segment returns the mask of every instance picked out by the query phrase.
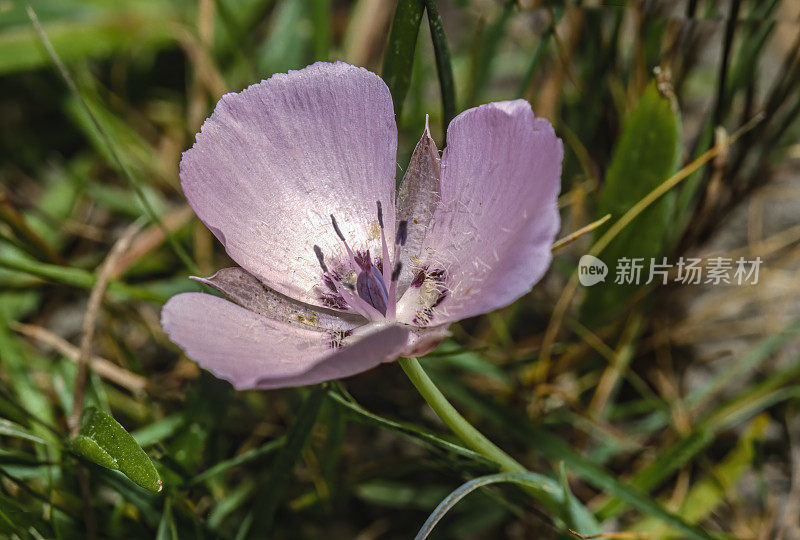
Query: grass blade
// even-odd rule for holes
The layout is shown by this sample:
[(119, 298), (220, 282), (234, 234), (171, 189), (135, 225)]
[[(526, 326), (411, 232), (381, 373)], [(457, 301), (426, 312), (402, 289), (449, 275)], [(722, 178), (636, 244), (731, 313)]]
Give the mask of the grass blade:
[(184, 249), (165, 226), (144, 195), (140, 182), (132, 173), (120, 157), (104, 129), (95, 116), (84, 99), (74, 80), (62, 62), (43, 29), (33, 8), (28, 4), (26, 7), (28, 16), (42, 43), (65, 82), (91, 120), (107, 147), (109, 152), (113, 158), (113, 164), (134, 189), (151, 221), (159, 225), (173, 250), (191, 273), (198, 273), (197, 267)]
[(322, 386), (319, 385), (313, 388), (298, 412), (296, 421), (287, 436), (286, 442), (276, 457), (271, 467), (267, 483), (262, 490), (262, 497), (257, 502), (252, 525), (239, 531), (239, 535), (250, 530), (254, 530), (261, 534), (267, 534), (272, 530), (275, 514), (280, 503), (284, 492), (293, 472), (295, 464), (316, 422), (327, 393)]
[(418, 33), (425, 5), (423, 0), (399, 0), (392, 23), (388, 42), (386, 48), (383, 67), (383, 78), (390, 90), (393, 99), (396, 117), (400, 118), (403, 104), (410, 85), (414, 56)]
[[(470, 493), (482, 487), (496, 483), (512, 483), (527, 486), (528, 492), (532, 494), (554, 515), (558, 515), (561, 509), (569, 505), (562, 488), (557, 481), (539, 474), (528, 472), (520, 473), (500, 473), (476, 478), (467, 482), (452, 492), (439, 504), (426, 521), (416, 536), (414, 540), (425, 540), (439, 521), (461, 500)], [(593, 534), (599, 531), (599, 527), (591, 514), (578, 504), (582, 512), (579, 525), (573, 523), (559, 524), (563, 527), (577, 529), (583, 534)]]
[[(91, 289), (97, 279), (96, 274), (80, 269), (42, 263), (21, 257), (13, 257), (5, 255), (0, 255), (0, 268), (5, 268), (22, 272), (47, 280), (86, 289)], [(116, 293), (126, 298), (159, 303), (164, 303), (169, 297), (156, 292), (115, 281), (108, 283), (108, 291)]]
[[(562, 439), (546, 430), (532, 425), (526, 420), (511, 416), (507, 411), (475, 395), (452, 377), (436, 376), (436, 383), (450, 394), (454, 400), (463, 406), (481, 414), (518, 440), (553, 461), (562, 462), (572, 471), (596, 488), (613, 495), (641, 513), (657, 518), (682, 533), (685, 537), (694, 539), (711, 540), (711, 536), (702, 529), (689, 523), (651, 499), (649, 495), (621, 481), (614, 475), (602, 467), (583, 456)], [(433, 375), (442, 375), (429, 365), (425, 368)]]
[(454, 78), (449, 49), (443, 27), (436, 0), (425, 0), (425, 4), (435, 56), (441, 94), (443, 115), (442, 120), (442, 130), (446, 140), (447, 128), (450, 122), (455, 116), (457, 110)]

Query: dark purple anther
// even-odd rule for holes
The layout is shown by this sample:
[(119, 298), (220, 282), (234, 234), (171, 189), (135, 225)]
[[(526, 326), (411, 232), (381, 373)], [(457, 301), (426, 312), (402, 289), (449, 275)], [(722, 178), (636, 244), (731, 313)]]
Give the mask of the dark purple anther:
[(324, 256), (321, 249), (318, 245), (314, 245), (313, 248), (315, 254), (323, 271), (326, 275), (328, 273), (328, 269), (324, 261)]
[(417, 288), (421, 287), (425, 280), (427, 275), (426, 270), (428, 269), (424, 268), (417, 271), (414, 276), (410, 285), (413, 287)]
[(335, 232), (340, 239), (344, 242), (346, 242), (345, 238), (339, 227), (336, 219), (334, 215), (332, 213), (331, 215), (331, 221), (334, 228)]
[(398, 262), (395, 267), (391, 275), (391, 281), (394, 282), (398, 280), (400, 273), (402, 269), (402, 263)]
[(396, 244), (402, 246), (406, 243), (408, 231), (407, 227), (408, 223), (405, 219), (398, 222), (398, 228), (396, 238)]
[(357, 292), (359, 297), (364, 300), (384, 315), (386, 314), (388, 301), (388, 292), (381, 274), (375, 266), (370, 266), (370, 268), (359, 273), (357, 279), (356, 286)]

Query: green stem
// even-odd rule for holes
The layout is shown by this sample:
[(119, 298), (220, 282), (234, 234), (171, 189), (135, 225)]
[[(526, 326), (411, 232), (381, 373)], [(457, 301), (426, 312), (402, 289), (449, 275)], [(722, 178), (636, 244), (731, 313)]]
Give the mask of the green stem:
[(528, 470), (493, 443), (469, 423), (453, 406), (441, 392), (424, 370), (416, 358), (400, 358), (399, 364), (421, 395), (439, 417), (467, 447), (497, 463), (503, 472), (522, 472)]

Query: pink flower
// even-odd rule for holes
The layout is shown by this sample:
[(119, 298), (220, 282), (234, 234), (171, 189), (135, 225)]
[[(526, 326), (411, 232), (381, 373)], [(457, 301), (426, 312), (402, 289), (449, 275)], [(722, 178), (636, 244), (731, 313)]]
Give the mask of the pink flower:
[(180, 163), (181, 184), (190, 205), (240, 267), (223, 269), (210, 278), (194, 278), (220, 291), (228, 300), (210, 294), (190, 293), (175, 295), (162, 309), (162, 325), (172, 341), (202, 366), (240, 389), (298, 386), (349, 376), (402, 356), (419, 356), (435, 348), (446, 336), (449, 323), (506, 306), (529, 291), (550, 265), (550, 248), (559, 225), (557, 206), (563, 148), (548, 121), (534, 117), (529, 104), (522, 100), (492, 103), (465, 111), (451, 122), (447, 135), (448, 144), (441, 158), (426, 126), (395, 197), (397, 131), (390, 92), (380, 77), (364, 69), (339, 62), (317, 64), (255, 84), (241, 92), (224, 95)]

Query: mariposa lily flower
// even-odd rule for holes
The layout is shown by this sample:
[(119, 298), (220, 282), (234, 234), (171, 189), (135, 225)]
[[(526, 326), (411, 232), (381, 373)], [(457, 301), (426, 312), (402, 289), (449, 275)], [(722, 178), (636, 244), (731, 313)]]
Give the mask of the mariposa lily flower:
[(239, 266), (223, 269), (210, 278), (193, 278), (221, 292), (227, 299), (205, 293), (183, 293), (171, 298), (162, 310), (162, 325), (170, 338), (203, 367), (241, 389), (298, 386), (349, 376), (403, 356), (419, 356), (435, 348), (446, 336), (451, 322), (504, 307), (529, 291), (551, 264), (550, 249), (560, 223), (557, 205), (563, 147), (547, 120), (536, 118), (526, 100), (491, 103), (465, 111), (451, 122), (442, 159), (426, 126), (395, 195), (397, 133), (391, 96), (383, 80), (367, 70), (339, 62), (316, 64), (254, 84), (241, 92), (224, 95), (180, 163), (181, 185), (191, 207)]

